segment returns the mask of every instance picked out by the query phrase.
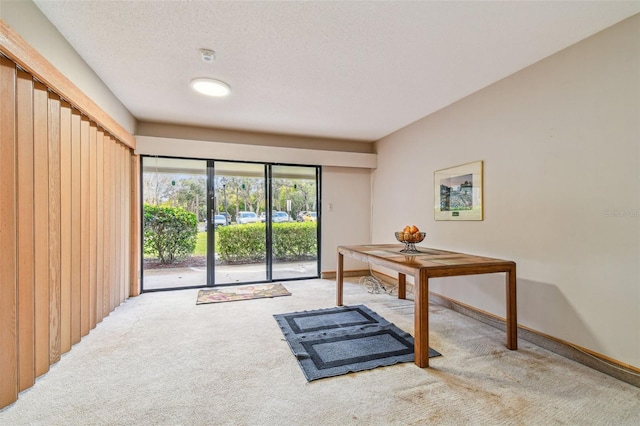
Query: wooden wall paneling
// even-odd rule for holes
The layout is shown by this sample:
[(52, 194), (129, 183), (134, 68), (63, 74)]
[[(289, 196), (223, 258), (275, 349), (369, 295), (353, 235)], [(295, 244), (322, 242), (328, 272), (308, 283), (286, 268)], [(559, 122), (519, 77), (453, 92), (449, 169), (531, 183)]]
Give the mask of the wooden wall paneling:
[(89, 131), (90, 123), (87, 117), (82, 116), (80, 137), (81, 169), (80, 185), (81, 189), (81, 195), (80, 199), (81, 203), (80, 217), (81, 231), (81, 256), (80, 260), (81, 268), (81, 313), (80, 317), (81, 325), (81, 336), (87, 335), (90, 331), (89, 308), (90, 303), (89, 284), (89, 262), (90, 258), (89, 251), (89, 182)]
[(35, 291), (34, 268), (34, 170), (33, 163), (34, 159), (33, 142), (33, 80), (31, 75), (22, 71), (17, 71), (16, 97), (17, 115), (17, 191), (18, 263), (18, 341), (19, 391), (23, 391), (35, 383), (35, 349), (34, 345), (35, 333)]
[(96, 294), (97, 286), (97, 268), (96, 264), (97, 246), (96, 241), (97, 231), (96, 226), (97, 214), (96, 167), (96, 149), (97, 129), (96, 125), (92, 123), (89, 130), (89, 303), (89, 325), (90, 329), (95, 328), (96, 322), (96, 312), (97, 298)]
[(72, 158), (71, 167), (71, 215), (72, 219), (71, 240), (71, 336), (72, 345), (80, 342), (82, 334), (81, 333), (81, 121), (82, 121), (80, 112), (74, 109), (72, 112), (71, 125), (71, 154)]
[(103, 189), (104, 164), (103, 145), (104, 131), (99, 128), (97, 132), (96, 141), (96, 323), (101, 322), (104, 316), (103, 308), (104, 292), (104, 210), (103, 206), (104, 188)]
[(133, 297), (140, 295), (140, 264), (141, 260), (140, 255), (141, 246), (140, 235), (141, 218), (140, 193), (140, 156), (131, 153), (130, 159), (131, 163), (130, 184), (130, 254), (130, 286), (129, 295)]
[(71, 243), (72, 235), (72, 186), (71, 182), (72, 168), (71, 143), (71, 128), (72, 106), (66, 102), (61, 102), (60, 121), (60, 196), (61, 203), (60, 210), (60, 276), (61, 296), (60, 300), (61, 314), (61, 354), (70, 351), (72, 345), (71, 336), (71, 267), (72, 247)]
[(111, 193), (110, 184), (112, 172), (110, 149), (111, 141), (109, 136), (106, 133), (103, 142), (103, 159), (104, 163), (103, 174), (103, 227), (104, 231), (103, 240), (103, 255), (104, 259), (103, 280), (103, 317), (109, 316), (111, 304), (111, 290), (110, 286), (111, 278), (111, 232), (112, 228), (111, 219)]
[(116, 148), (121, 143), (135, 149), (135, 138), (97, 106), (0, 19), (0, 283), (0, 410), (16, 400), (18, 392), (33, 385), (37, 377), (43, 374), (90, 329), (128, 296), (129, 279), (134, 275), (128, 255), (132, 245), (132, 188), (130, 154), (128, 148), (119, 157)]
[(0, 111), (0, 254), (0, 322), (0, 379), (0, 408), (16, 401), (18, 394), (18, 337), (17, 322), (18, 318), (17, 305), (18, 300), (17, 279), (17, 229), (16, 206), (17, 199), (16, 188), (16, 72), (15, 65), (12, 61), (0, 57), (0, 100), (2, 107)]
[(55, 94), (49, 91), (48, 114), (49, 173), (49, 283), (50, 289), (49, 294), (50, 310), (49, 314), (50, 336), (50, 363), (52, 364), (60, 360), (61, 354), (60, 348), (61, 344), (61, 313), (60, 300), (61, 296), (60, 277), (60, 98)]
[(47, 372), (50, 366), (49, 347), (49, 311), (50, 307), (49, 288), (49, 207), (48, 136), (48, 92), (45, 86), (36, 82), (34, 86), (33, 96), (34, 166), (34, 274), (35, 284), (35, 369), (37, 377)]

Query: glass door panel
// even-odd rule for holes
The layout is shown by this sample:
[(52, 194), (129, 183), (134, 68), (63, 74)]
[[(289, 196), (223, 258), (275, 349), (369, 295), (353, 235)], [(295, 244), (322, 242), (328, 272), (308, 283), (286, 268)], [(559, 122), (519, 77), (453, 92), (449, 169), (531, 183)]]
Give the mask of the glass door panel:
[(317, 192), (317, 167), (272, 165), (271, 170), (271, 217), (272, 245), (271, 254), (272, 280), (318, 276), (318, 249)]
[[(266, 180), (265, 176), (266, 166), (262, 164), (215, 161), (213, 166), (214, 212), (220, 223), (215, 229), (214, 238), (209, 240), (213, 247), (215, 264), (214, 270), (214, 281), (215, 285), (265, 281), (269, 279), (267, 272), (267, 228), (265, 224), (266, 196)], [(222, 225), (223, 218), (227, 221)]]
[(207, 161), (198, 160), (152, 157), (142, 157), (143, 230), (143, 291), (173, 288), (199, 287), (207, 284), (207, 233), (208, 227), (207, 202)]

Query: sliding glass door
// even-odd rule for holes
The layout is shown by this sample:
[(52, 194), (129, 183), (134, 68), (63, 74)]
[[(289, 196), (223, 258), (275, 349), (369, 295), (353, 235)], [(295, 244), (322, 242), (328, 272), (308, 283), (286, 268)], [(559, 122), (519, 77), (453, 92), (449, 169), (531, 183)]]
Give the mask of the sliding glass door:
[(268, 281), (267, 254), (267, 235), (264, 221), (266, 206), (266, 166), (262, 164), (214, 161), (212, 177), (215, 205), (213, 211), (217, 216), (226, 218), (227, 222), (216, 227), (217, 231), (212, 235), (209, 241), (212, 248), (214, 266), (211, 271), (214, 285)]
[(273, 165), (271, 169), (271, 203), (272, 209), (271, 222), (272, 248), (271, 253), (272, 279), (276, 280), (292, 278), (318, 276), (318, 232), (317, 209), (318, 198), (317, 183), (317, 167)]
[(319, 201), (319, 167), (224, 161), (183, 159), (156, 157), (142, 157), (143, 231), (143, 291), (263, 282), (319, 277), (319, 231), (320, 219), (317, 214)]
[(208, 220), (207, 215), (207, 161), (201, 160), (149, 157), (142, 157), (143, 233), (143, 290), (151, 290), (173, 288), (197, 287), (207, 285)]

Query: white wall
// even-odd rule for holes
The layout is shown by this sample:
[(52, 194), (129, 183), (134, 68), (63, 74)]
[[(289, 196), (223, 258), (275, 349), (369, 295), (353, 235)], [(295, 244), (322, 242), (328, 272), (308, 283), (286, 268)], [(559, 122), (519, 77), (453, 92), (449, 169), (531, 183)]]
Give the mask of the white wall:
[[(371, 240), (371, 170), (360, 168), (334, 167), (322, 167), (322, 174), (321, 190), (322, 198), (322, 237), (321, 268), (322, 272), (336, 271), (337, 260), (336, 249), (338, 245), (346, 245), (369, 244)], [(345, 257), (344, 262), (345, 270), (362, 269), (368, 267), (364, 263)]]
[(108, 114), (131, 134), (135, 133), (136, 120), (95, 73), (78, 54), (31, 0), (0, 0), (0, 17), (30, 45), (47, 59), (54, 66)]
[[(372, 234), (373, 243), (394, 242), (393, 231), (413, 222), (428, 233), (423, 245), (514, 260), (518, 268), (518, 323), (640, 368), (640, 14), (501, 81), (377, 142), (378, 168), (374, 171)], [(433, 171), (477, 160), (484, 160), (484, 222), (436, 222), (433, 218)], [(430, 290), (504, 317), (504, 278), (498, 275), (435, 279)]]
[(144, 136), (137, 135), (135, 153), (143, 155), (154, 155), (225, 160), (282, 163), (312, 165), (321, 165), (353, 167), (375, 168), (377, 155), (372, 153), (363, 153), (293, 148), (219, 142)]

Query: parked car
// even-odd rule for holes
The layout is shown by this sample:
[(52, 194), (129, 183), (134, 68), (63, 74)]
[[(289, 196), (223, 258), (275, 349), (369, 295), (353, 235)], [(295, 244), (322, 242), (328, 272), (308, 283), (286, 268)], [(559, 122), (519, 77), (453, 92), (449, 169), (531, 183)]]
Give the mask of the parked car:
[(227, 220), (225, 216), (220, 214), (221, 215), (215, 215), (214, 218), (214, 227), (216, 228), (219, 226), (224, 226), (228, 225)]
[(306, 222), (311, 221), (315, 222), (317, 220), (317, 216), (316, 212), (305, 212), (307, 213), (303, 216), (303, 220)]
[(266, 218), (266, 214), (265, 212), (261, 212), (259, 216), (259, 221), (263, 223), (265, 222)]
[(290, 221), (290, 217), (289, 216), (286, 212), (280, 211), (274, 211), (272, 214), (272, 222), (277, 223), (285, 222), (289, 222)]
[(242, 224), (255, 223), (260, 221), (259, 217), (258, 216), (255, 212), (241, 211), (236, 215), (236, 223), (238, 224)]
[(308, 213), (310, 213), (307, 211), (301, 211), (297, 214), (296, 219), (299, 222), (303, 222), (304, 220), (304, 216)]

